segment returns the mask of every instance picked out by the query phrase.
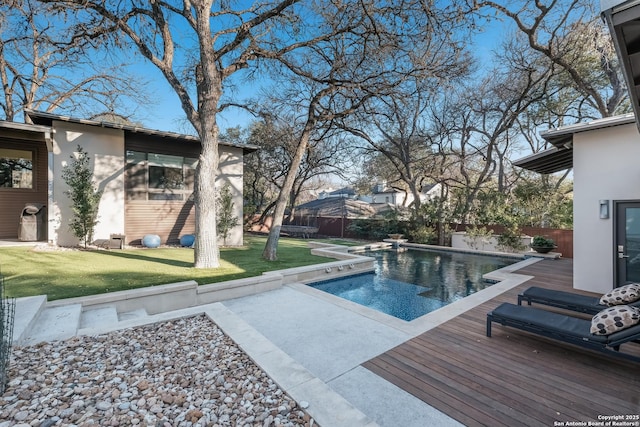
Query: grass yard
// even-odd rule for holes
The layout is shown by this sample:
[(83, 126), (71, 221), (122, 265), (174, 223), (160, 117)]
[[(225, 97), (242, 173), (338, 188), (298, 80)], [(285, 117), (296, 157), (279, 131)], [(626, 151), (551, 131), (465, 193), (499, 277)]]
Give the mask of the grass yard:
[[(278, 249), (278, 261), (270, 262), (261, 258), (267, 237), (245, 236), (245, 246), (241, 248), (221, 248), (221, 267), (216, 269), (193, 269), (193, 250), (188, 248), (173, 248), (113, 250), (35, 251), (30, 247), (9, 247), (0, 249), (0, 274), (4, 276), (5, 294), (11, 297), (20, 297), (46, 294), (50, 300), (97, 294), (191, 280), (204, 284), (260, 275), (264, 272), (333, 261), (330, 259), (311, 255), (306, 240), (281, 238)], [(336, 239), (326, 242), (337, 243)]]

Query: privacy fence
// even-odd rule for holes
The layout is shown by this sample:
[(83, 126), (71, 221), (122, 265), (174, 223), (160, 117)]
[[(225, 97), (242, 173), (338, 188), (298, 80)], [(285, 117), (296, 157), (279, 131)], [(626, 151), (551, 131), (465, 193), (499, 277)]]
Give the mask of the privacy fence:
[[(304, 216), (295, 218), (289, 223), (292, 225), (317, 227), (319, 236), (351, 238), (361, 238), (362, 236), (355, 235), (351, 230), (350, 226), (353, 221), (371, 221), (371, 228), (375, 228), (377, 223), (382, 228), (386, 220), (375, 219), (357, 220), (348, 218), (334, 217), (314, 217)], [(558, 247), (555, 251), (560, 252), (564, 258), (573, 258), (573, 230), (530, 227), (522, 227), (521, 229), (524, 234), (531, 236), (541, 235), (554, 240)], [(450, 230), (456, 232), (464, 232), (471, 225), (457, 224), (450, 224)], [(499, 225), (487, 225), (486, 228), (492, 231), (494, 235), (499, 235), (505, 228)], [(251, 228), (254, 231), (261, 231), (265, 232), (269, 230), (269, 224), (264, 226)]]

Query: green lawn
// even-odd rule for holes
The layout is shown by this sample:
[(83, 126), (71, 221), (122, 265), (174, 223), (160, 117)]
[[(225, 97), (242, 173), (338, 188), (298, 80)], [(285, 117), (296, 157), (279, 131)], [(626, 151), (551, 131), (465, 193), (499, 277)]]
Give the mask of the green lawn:
[[(268, 271), (327, 262), (331, 259), (311, 255), (305, 240), (281, 238), (278, 249), (279, 261), (269, 262), (261, 257), (267, 237), (246, 236), (244, 248), (221, 248), (221, 267), (217, 269), (193, 269), (193, 249), (175, 248), (73, 251), (49, 251), (37, 252), (29, 247), (9, 247), (0, 249), (0, 273), (5, 277), (5, 292), (8, 297), (19, 297), (46, 294), (50, 300), (97, 294), (190, 280), (205, 284), (259, 275)], [(333, 244), (337, 240), (323, 240)]]

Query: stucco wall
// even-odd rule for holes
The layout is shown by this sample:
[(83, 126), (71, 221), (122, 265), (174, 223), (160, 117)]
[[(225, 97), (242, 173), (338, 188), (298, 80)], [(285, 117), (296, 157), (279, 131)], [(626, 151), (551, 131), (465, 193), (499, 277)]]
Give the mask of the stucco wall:
[[(614, 252), (613, 201), (640, 199), (640, 167), (638, 163), (640, 156), (640, 136), (634, 123), (576, 134), (574, 140), (574, 288), (600, 293), (610, 292), (614, 285)], [(610, 219), (599, 219), (599, 200), (610, 200)]]
[[(243, 226), (242, 222), (243, 214), (243, 152), (241, 148), (223, 146), (225, 147), (220, 147), (219, 154), (220, 152), (219, 166), (220, 174), (217, 181), (219, 188), (223, 187), (225, 183), (229, 183), (233, 198), (234, 206), (239, 223), (230, 233), (226, 241), (226, 246), (239, 246), (243, 244)], [(218, 241), (223, 244), (221, 237)]]
[(49, 217), (49, 240), (62, 246), (78, 245), (78, 240), (69, 229), (69, 221), (73, 216), (69, 198), (63, 193), (69, 189), (62, 177), (63, 168), (71, 162), (71, 155), (76, 152), (78, 145), (82, 146), (90, 158), (90, 167), (93, 171), (95, 184), (103, 193), (99, 207), (98, 223), (94, 233), (94, 239), (108, 239), (110, 233), (124, 233), (124, 135), (123, 131), (58, 121), (53, 121), (54, 131), (52, 157), (49, 174), (53, 184), (50, 190)]

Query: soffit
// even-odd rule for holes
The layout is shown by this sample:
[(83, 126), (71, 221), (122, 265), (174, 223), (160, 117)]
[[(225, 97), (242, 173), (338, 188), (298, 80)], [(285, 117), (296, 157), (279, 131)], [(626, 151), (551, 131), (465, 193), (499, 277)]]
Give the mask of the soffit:
[(573, 148), (561, 148), (553, 147), (553, 148), (534, 154), (518, 160), (513, 163), (516, 166), (529, 170), (543, 174), (549, 174), (569, 169), (573, 167)]

